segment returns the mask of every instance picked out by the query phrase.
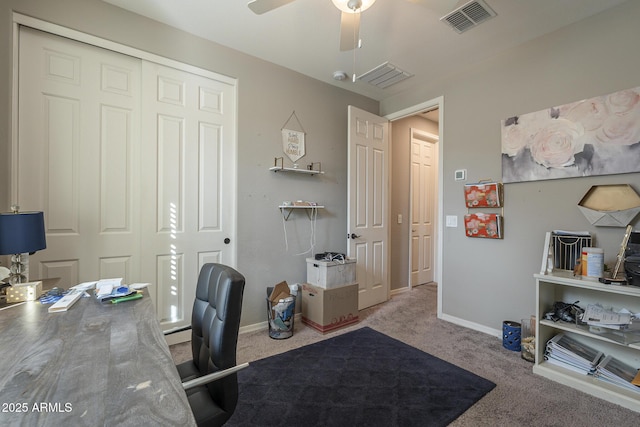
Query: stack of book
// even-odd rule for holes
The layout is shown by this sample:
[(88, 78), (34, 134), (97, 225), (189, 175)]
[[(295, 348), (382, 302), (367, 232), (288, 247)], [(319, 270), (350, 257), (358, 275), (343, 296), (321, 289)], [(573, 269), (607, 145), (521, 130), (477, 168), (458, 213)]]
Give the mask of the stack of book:
[(629, 365), (624, 362), (609, 355), (605, 356), (602, 352), (586, 345), (563, 333), (559, 333), (547, 342), (544, 356), (546, 361), (551, 364), (562, 367), (581, 374), (590, 375), (601, 381), (620, 386), (640, 394), (640, 370)]
[(562, 367), (585, 375), (594, 374), (597, 366), (600, 360), (603, 356), (603, 352), (594, 349), (578, 341), (563, 333), (557, 335), (547, 342), (545, 353), (545, 359), (548, 363)]
[(609, 355), (607, 355), (596, 367), (595, 377), (600, 380), (620, 386), (640, 394), (640, 374), (639, 370), (634, 368), (619, 360)]

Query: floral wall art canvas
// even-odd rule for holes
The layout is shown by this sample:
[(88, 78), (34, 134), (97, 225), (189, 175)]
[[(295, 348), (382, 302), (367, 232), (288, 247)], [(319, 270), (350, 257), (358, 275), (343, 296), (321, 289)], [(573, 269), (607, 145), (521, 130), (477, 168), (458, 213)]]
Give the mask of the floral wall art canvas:
[(640, 172), (640, 86), (632, 89), (625, 90), (540, 111), (512, 117), (502, 121), (502, 174), (504, 183)]

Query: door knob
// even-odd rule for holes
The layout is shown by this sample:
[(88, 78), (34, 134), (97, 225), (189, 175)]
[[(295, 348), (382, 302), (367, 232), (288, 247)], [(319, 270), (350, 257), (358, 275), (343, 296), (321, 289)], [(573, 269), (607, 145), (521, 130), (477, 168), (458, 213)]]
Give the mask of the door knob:
[(229, 238), (225, 238), (224, 241), (225, 244), (229, 244), (230, 243), (230, 239)]
[(356, 235), (355, 233), (351, 233), (351, 234), (347, 236), (351, 238), (351, 239), (355, 239), (361, 237), (360, 235)]

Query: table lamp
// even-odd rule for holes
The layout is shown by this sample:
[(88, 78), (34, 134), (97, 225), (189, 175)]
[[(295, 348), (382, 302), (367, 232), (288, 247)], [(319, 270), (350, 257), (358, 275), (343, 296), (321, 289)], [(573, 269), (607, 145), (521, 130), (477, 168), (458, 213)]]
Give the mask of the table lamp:
[(11, 255), (11, 263), (9, 281), (10, 284), (22, 283), (27, 282), (28, 279), (25, 274), (26, 268), (22, 254), (27, 253), (31, 254), (46, 248), (46, 242), (43, 212), (19, 212), (18, 206), (12, 206), (13, 212), (7, 213), (0, 213), (0, 255)]

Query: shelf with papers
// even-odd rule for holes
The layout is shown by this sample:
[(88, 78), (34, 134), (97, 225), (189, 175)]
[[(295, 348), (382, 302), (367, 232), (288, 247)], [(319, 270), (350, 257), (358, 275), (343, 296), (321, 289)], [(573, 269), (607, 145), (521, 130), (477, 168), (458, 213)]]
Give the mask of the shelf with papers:
[(622, 338), (614, 332), (603, 334), (590, 332), (589, 326), (560, 321), (545, 320), (545, 314), (551, 310), (555, 302), (575, 303), (584, 309), (590, 304), (597, 304), (618, 309), (625, 308), (634, 313), (640, 312), (640, 288), (620, 285), (606, 285), (590, 278), (574, 277), (571, 272), (555, 272), (551, 274), (535, 274), (536, 288), (536, 352), (533, 373), (572, 387), (592, 395), (623, 406), (640, 413), (640, 393), (609, 383), (590, 375), (581, 374), (548, 362), (544, 356), (547, 342), (556, 335), (564, 332), (574, 339), (616, 358), (636, 368), (640, 368), (640, 339), (636, 341), (636, 336)]
[(549, 320), (541, 320), (539, 324), (556, 329), (569, 332), (610, 343), (626, 346), (640, 350), (640, 335), (637, 336), (637, 341), (634, 337), (631, 341), (623, 342), (622, 339), (616, 339), (603, 334), (596, 334), (589, 331), (587, 326), (579, 326), (572, 323), (564, 322), (560, 321), (556, 322)]

